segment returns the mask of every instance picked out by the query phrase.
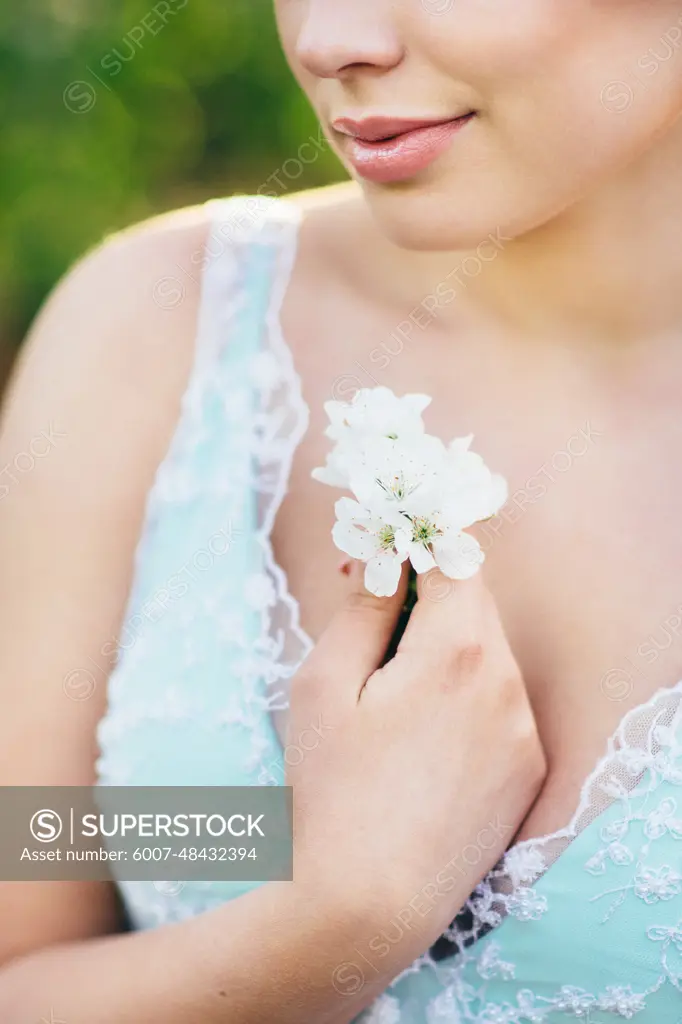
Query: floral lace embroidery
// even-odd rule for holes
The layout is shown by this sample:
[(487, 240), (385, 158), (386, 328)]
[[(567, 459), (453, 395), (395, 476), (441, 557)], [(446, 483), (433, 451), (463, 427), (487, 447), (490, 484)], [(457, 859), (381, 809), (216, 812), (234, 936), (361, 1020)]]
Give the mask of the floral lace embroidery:
[[(213, 616), (231, 673), (239, 681), (217, 716), (210, 702), (202, 704), (202, 695), (170, 683), (159, 696), (146, 692), (132, 693), (128, 680), (139, 674), (152, 646), (151, 629), (136, 637), (129, 650), (120, 651), (119, 663), (109, 682), (109, 708), (97, 731), (102, 753), (97, 768), (102, 781), (125, 783), (135, 773), (113, 759), (113, 745), (126, 731), (145, 722), (180, 721), (200, 717), (209, 732), (237, 725), (251, 736), (251, 754), (245, 769), (261, 771), (259, 782), (283, 780), (272, 776), (273, 740), (269, 715), (286, 707), (286, 683), (313, 645), (299, 624), (298, 605), (288, 592), (285, 576), (274, 560), (270, 539), (273, 522), (286, 489), (292, 456), (307, 427), (308, 413), (290, 353), (281, 333), (279, 312), (296, 253), (299, 213), (294, 206), (260, 199), (257, 203), (240, 198), (216, 203), (216, 216), (207, 242), (195, 362), (183, 400), (179, 424), (168, 454), (161, 464), (147, 502), (144, 532), (136, 552), (134, 589), (129, 606), (126, 629), (153, 602), (154, 594), (141, 594), (150, 550), (160, 527), (178, 509), (187, 509), (207, 538), (211, 520), (223, 524), (228, 550), (221, 562), (221, 581), (204, 579), (174, 612), (186, 635), (183, 669), (197, 666), (202, 653), (191, 644), (198, 616)], [(252, 569), (245, 577), (242, 565), (236, 571), (242, 579), (237, 608), (225, 583), (237, 544), (250, 547)], [(257, 525), (245, 518), (240, 506), (246, 493), (257, 495)], [(263, 303), (246, 282), (250, 274), (269, 290)], [(230, 345), (246, 352), (240, 364), (229, 361)], [(202, 452), (208, 451), (212, 464), (205, 473), (197, 463)], [(254, 254), (265, 259), (254, 275)]]
[[(421, 964), (432, 969), (443, 988), (428, 1006), (426, 1024), (473, 1022), (480, 1024), (548, 1024), (557, 1020), (556, 1014), (596, 1023), (605, 1019), (630, 1019), (648, 1009), (648, 999), (668, 985), (682, 992), (682, 899), (682, 827), (676, 795), (670, 795), (670, 787), (682, 787), (682, 681), (672, 688), (659, 691), (650, 701), (627, 714), (609, 744), (607, 753), (584, 785), (579, 809), (567, 829), (515, 845), (474, 891), (467, 904), (472, 921), (465, 927), (455, 923), (449, 933), (459, 952), (447, 968), (425, 956)], [(566, 892), (566, 898), (586, 904), (584, 926), (606, 926), (615, 919), (608, 943), (617, 932), (617, 914), (630, 898), (659, 913), (629, 939), (638, 952), (643, 939), (660, 944), (659, 971), (653, 973), (648, 987), (640, 989), (630, 984), (608, 984), (596, 992), (569, 982), (549, 994), (514, 984), (527, 966), (505, 956), (509, 923), (540, 928), (547, 912), (562, 913), (562, 906), (553, 907), (547, 894), (538, 890), (549, 870), (560, 871), (570, 845), (581, 836), (586, 840), (594, 835), (596, 848), (577, 866), (595, 881), (616, 873), (620, 884)], [(676, 864), (656, 863), (657, 845), (668, 839), (663, 857), (670, 855), (670, 840), (680, 845), (672, 850)], [(667, 924), (663, 909), (674, 902), (678, 916)], [(503, 1001), (488, 997), (488, 984), (506, 995)], [(571, 974), (571, 965), (557, 961), (557, 973)], [(587, 906), (599, 907), (607, 905), (595, 918), (588, 917)], [(678, 1013), (668, 1024), (682, 1021), (682, 1001)], [(668, 1018), (655, 1016), (656, 1024), (668, 1023)], [(537, 934), (538, 950), (543, 948), (541, 933)], [(621, 968), (628, 970), (625, 956)]]

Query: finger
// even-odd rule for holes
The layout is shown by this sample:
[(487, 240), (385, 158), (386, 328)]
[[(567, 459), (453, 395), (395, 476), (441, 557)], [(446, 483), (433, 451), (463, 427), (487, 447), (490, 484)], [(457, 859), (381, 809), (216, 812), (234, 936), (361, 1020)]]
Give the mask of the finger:
[(407, 584), (407, 571), (404, 567), (396, 594), (390, 597), (376, 597), (364, 587), (364, 564), (355, 561), (351, 573), (353, 589), (341, 608), (334, 617), (295, 678), (292, 690), (292, 704), (297, 699), (304, 699), (309, 703), (348, 706), (356, 701), (367, 680), (381, 663), (397, 622), (405, 600)]
[(482, 648), (492, 599), (483, 581), (481, 572), (466, 580), (453, 580), (446, 577), (438, 570), (433, 570), (423, 576), (418, 577), (418, 600), (412, 613), (398, 650), (402, 654), (406, 653), (428, 659), (429, 663), (450, 662), (453, 652), (470, 651), (471, 660), (476, 660), (476, 652)]

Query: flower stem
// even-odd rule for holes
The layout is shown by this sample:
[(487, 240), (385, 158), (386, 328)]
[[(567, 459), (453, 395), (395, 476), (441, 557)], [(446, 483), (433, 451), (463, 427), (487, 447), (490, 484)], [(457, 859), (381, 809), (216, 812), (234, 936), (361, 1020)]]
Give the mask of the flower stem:
[(384, 659), (382, 663), (384, 665), (392, 659), (397, 651), (400, 642), (407, 626), (412, 611), (417, 601), (417, 575), (413, 567), (410, 565), (409, 570), (408, 583), (408, 587), (405, 601), (401, 610), (397, 624), (388, 646)]

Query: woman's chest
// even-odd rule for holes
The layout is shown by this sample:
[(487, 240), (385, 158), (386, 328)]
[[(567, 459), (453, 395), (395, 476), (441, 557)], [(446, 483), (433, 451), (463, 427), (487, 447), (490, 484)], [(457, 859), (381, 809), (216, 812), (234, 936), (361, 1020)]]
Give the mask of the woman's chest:
[[(682, 675), (682, 481), (676, 472), (678, 432), (662, 429), (647, 436), (622, 435), (612, 415), (588, 402), (569, 403), (558, 395), (556, 414), (507, 415), (480, 415), (486, 404), (483, 394), (479, 403), (472, 401), (468, 419), (465, 400), (455, 414), (435, 410), (428, 428), (445, 437), (475, 429), (474, 447), (509, 481), (510, 498), (500, 515), (474, 530), (486, 554), (485, 578), (498, 602), (509, 639), (528, 687), (551, 768), (546, 787), (523, 828), (523, 836), (551, 831), (565, 824), (576, 806), (581, 784), (602, 754), (607, 741), (628, 709), (647, 700), (657, 688), (674, 684)], [(323, 461), (326, 446), (316, 402), (311, 401), (311, 426), (294, 459), (289, 488), (272, 533), (275, 552), (301, 608), (301, 623), (313, 639), (319, 636), (346, 594), (349, 583), (339, 568), (344, 556), (332, 545), (331, 534), (337, 492), (310, 480), (310, 470)]]

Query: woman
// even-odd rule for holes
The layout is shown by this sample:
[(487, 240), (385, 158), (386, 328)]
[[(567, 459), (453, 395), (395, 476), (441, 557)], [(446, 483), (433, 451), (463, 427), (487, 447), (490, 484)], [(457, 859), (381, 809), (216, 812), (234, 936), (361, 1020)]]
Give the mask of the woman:
[[(174, 895), (144, 882), (120, 885), (134, 931), (118, 936), (114, 889), (85, 883), (2, 886), (0, 1018), (149, 1024), (370, 1021), (374, 1024), (602, 1022), (620, 1019), (672, 1024), (682, 1016), (682, 728), (679, 631), (681, 319), (682, 3), (678, 0), (517, 0), (513, 7), (484, 1), (276, 0), (285, 54), (354, 182), (310, 195), (230, 200), (161, 218), (109, 241), (75, 270), (48, 303), (21, 358), (5, 412), (1, 462), (8, 465), (49, 422), (57, 433), (49, 455), (13, 482), (2, 504), (2, 784), (232, 785), (282, 781), (286, 759), (296, 803), (296, 882), (251, 888), (189, 885)], [(452, 586), (430, 574), (397, 657), (379, 670), (402, 601), (364, 594), (356, 569), (342, 574), (330, 539), (334, 494), (309, 478), (325, 455), (323, 401), (378, 384), (433, 395), (427, 427), (442, 438), (474, 432), (478, 452), (509, 480), (511, 497), (502, 515), (476, 530), (487, 557), (483, 575)], [(310, 724), (318, 723), (319, 742), (301, 758), (287, 755)]]

